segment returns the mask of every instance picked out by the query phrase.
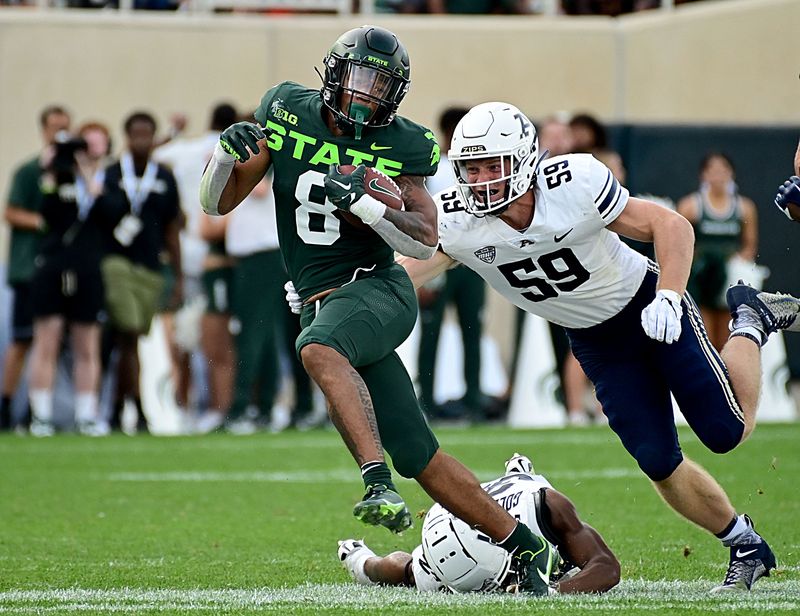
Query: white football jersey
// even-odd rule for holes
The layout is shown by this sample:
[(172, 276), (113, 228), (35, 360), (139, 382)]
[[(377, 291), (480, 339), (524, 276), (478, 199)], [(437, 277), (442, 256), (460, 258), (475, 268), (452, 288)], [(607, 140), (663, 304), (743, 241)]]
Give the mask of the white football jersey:
[[(489, 482), (482, 484), (483, 489), (507, 511), (511, 516), (527, 525), (534, 534), (547, 538), (541, 527), (541, 504), (539, 492), (542, 488), (553, 488), (544, 476), (525, 473), (511, 473)], [(412, 553), (412, 570), (417, 590), (424, 592), (449, 592), (448, 588), (438, 577), (426, 560), (421, 544)], [(442, 509), (440, 505), (434, 504), (426, 515), (426, 519), (431, 516), (441, 515)]]
[(495, 216), (477, 217), (466, 212), (455, 188), (439, 192), (434, 199), (438, 207), (440, 247), (446, 254), (475, 271), (508, 300), (526, 311), (568, 328), (586, 328), (605, 321), (624, 308), (637, 291), (646, 273), (647, 259), (623, 243), (616, 234), (605, 228), (620, 215), (626, 205), (630, 193), (620, 185), (606, 166), (588, 154), (571, 154), (545, 160), (537, 175), (534, 218), (527, 230), (517, 231)]

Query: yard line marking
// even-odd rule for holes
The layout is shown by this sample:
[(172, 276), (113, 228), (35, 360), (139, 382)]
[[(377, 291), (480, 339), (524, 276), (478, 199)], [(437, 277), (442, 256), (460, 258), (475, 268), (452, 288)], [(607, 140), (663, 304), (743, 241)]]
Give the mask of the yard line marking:
[[(356, 471), (348, 469), (334, 469), (321, 471), (306, 470), (294, 471), (236, 471), (232, 472), (204, 471), (125, 472), (92, 475), (95, 479), (119, 482), (218, 482), (311, 483), (337, 482), (344, 483), (358, 483), (361, 479)], [(636, 469), (618, 468), (579, 471), (554, 471), (546, 473), (548, 477), (557, 480), (569, 481), (574, 480), (643, 478), (642, 473)], [(482, 480), (487, 481), (498, 477), (498, 471), (481, 470), (472, 471)]]
[(761, 581), (752, 593), (709, 596), (708, 590), (714, 582), (701, 580), (685, 581), (648, 580), (624, 580), (618, 588), (604, 595), (561, 595), (539, 598), (498, 594), (449, 595), (438, 593), (419, 593), (411, 589), (366, 587), (353, 584), (305, 584), (292, 588), (227, 589), (143, 589), (125, 588), (101, 590), (76, 588), (43, 590), (12, 590), (0, 593), (0, 612), (31, 613), (54, 612), (58, 613), (164, 611), (213, 612), (222, 610), (284, 612), (300, 607), (314, 607), (318, 613), (333, 612), (345, 607), (367, 610), (380, 609), (390, 604), (394, 611), (412, 611), (419, 608), (493, 608), (519, 605), (518, 601), (528, 601), (560, 611), (617, 611), (628, 613), (632, 610), (646, 611), (695, 608), (708, 612), (762, 611), (796, 613), (800, 606), (800, 580)]

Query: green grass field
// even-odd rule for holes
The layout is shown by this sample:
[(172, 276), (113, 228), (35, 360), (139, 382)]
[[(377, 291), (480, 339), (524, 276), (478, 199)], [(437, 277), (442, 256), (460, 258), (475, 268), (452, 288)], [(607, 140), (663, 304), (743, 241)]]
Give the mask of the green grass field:
[[(505, 596), (426, 596), (407, 589), (362, 588), (352, 584), (335, 556), (338, 538), (363, 537), (375, 551), (410, 550), (418, 543), (418, 527), (397, 538), (383, 529), (361, 526), (349, 513), (362, 491), (357, 470), (336, 433), (328, 431), (245, 437), (217, 435), (199, 438), (114, 437), (95, 440), (68, 435), (42, 440), (6, 436), (0, 439), (0, 612), (26, 614), (263, 614), (442, 614), (595, 614), (609, 612), (628, 614), (800, 614), (800, 446), (800, 425), (761, 425), (748, 443), (729, 455), (717, 456), (706, 451), (688, 431), (680, 432), (686, 453), (707, 467), (726, 488), (738, 509), (750, 514), (777, 554), (780, 571), (758, 583), (753, 593), (711, 598), (706, 591), (723, 578), (728, 554), (715, 539), (678, 518), (662, 502), (607, 428), (546, 431), (512, 431), (497, 427), (436, 430), (444, 448), (470, 466), (483, 481), (500, 475), (506, 458), (516, 450), (531, 456), (538, 470), (575, 502), (581, 515), (601, 532), (622, 563), (623, 583), (606, 596), (534, 598)], [(413, 509), (424, 511), (431, 503), (414, 482), (400, 481), (398, 486)]]

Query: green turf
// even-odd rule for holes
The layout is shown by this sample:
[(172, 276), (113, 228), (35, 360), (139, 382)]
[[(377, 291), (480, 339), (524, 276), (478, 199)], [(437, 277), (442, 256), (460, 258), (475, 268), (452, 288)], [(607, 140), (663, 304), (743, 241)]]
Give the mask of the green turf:
[[(581, 515), (601, 532), (622, 563), (623, 582), (617, 591), (602, 597), (532, 599), (492, 596), (423, 596), (408, 590), (366, 589), (352, 585), (336, 557), (337, 538), (363, 537), (375, 551), (412, 550), (418, 541), (418, 527), (399, 537), (358, 523), (349, 512), (363, 492), (357, 470), (337, 434), (328, 431), (242, 437), (219, 435), (193, 438), (115, 437), (96, 439), (67, 435), (43, 440), (5, 436), (0, 439), (0, 613), (108, 614), (373, 613), (434, 614), (600, 613), (701, 614), (712, 612), (751, 614), (800, 613), (800, 506), (797, 478), (800, 474), (800, 425), (761, 425), (750, 440), (733, 453), (719, 457), (706, 451), (688, 431), (680, 431), (685, 451), (718, 477), (739, 510), (749, 513), (778, 556), (780, 570), (747, 595), (711, 599), (705, 591), (723, 578), (728, 555), (714, 538), (678, 518), (661, 501), (607, 428), (517, 432), (495, 427), (436, 430), (445, 449), (462, 460), (484, 481), (502, 473), (503, 461), (515, 451), (530, 455), (537, 469), (574, 500)], [(431, 502), (413, 482), (397, 482), (412, 511), (424, 511)]]

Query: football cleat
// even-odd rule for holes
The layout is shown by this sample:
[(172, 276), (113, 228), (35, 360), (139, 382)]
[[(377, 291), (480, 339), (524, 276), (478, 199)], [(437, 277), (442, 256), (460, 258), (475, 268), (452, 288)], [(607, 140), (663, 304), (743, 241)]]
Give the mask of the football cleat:
[(356, 582), (363, 585), (376, 585), (365, 573), (364, 565), (367, 559), (376, 556), (374, 552), (362, 541), (351, 539), (347, 539), (338, 541), (338, 556), (344, 567)]
[(505, 462), (505, 475), (521, 473), (530, 474), (534, 473), (532, 462), (528, 457), (515, 452), (511, 458)]
[(408, 529), (413, 525), (411, 515), (401, 496), (396, 492), (383, 485), (369, 486), (363, 499), (354, 506), (353, 515), (359, 520), (366, 524), (373, 525), (381, 525), (396, 533), (400, 533)]
[(749, 591), (755, 582), (762, 577), (770, 577), (770, 571), (776, 567), (776, 557), (764, 539), (759, 543), (744, 544), (731, 546), (730, 561), (729, 566), (722, 584), (715, 587), (710, 592), (719, 593), (731, 591)]
[(550, 580), (555, 567), (559, 560), (559, 555), (553, 546), (537, 535), (537, 539), (541, 545), (537, 551), (526, 550), (514, 555), (519, 582), (518, 591), (538, 596), (545, 596), (551, 593)]
[(750, 307), (760, 318), (764, 327), (764, 332), (768, 335), (779, 330), (800, 331), (800, 320), (797, 315), (800, 311), (800, 300), (788, 294), (776, 293), (770, 293), (759, 291), (740, 280), (738, 284), (731, 286), (726, 293), (726, 299), (732, 317), (736, 320), (738, 309), (744, 305)]

